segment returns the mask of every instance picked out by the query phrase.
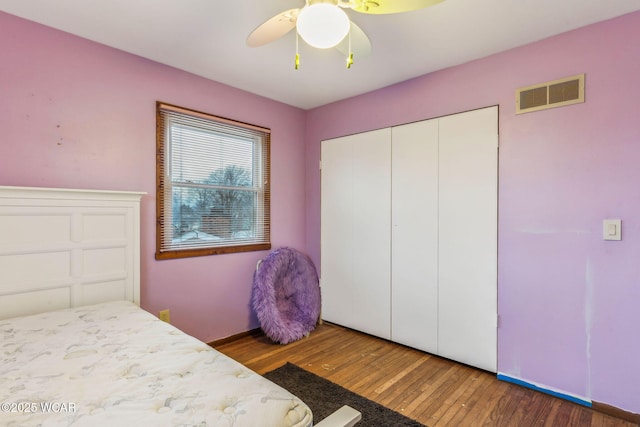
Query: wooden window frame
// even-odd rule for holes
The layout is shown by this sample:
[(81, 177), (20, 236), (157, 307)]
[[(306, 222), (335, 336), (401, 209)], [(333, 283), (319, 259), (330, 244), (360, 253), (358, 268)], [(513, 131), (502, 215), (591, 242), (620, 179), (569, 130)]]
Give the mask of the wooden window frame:
[[(209, 114), (157, 101), (156, 106), (156, 248), (155, 259), (160, 260), (254, 251), (271, 250), (270, 233), (270, 129)], [(262, 172), (260, 176), (265, 180), (262, 184), (260, 210), (262, 214), (255, 221), (261, 221), (260, 226), (262, 231), (261, 236), (252, 243), (215, 245), (180, 249), (168, 248), (163, 245), (163, 240), (167, 232), (165, 228), (167, 206), (171, 206), (172, 200), (166, 201), (167, 185), (173, 187), (173, 183), (165, 180), (170, 180), (170, 176), (166, 169), (169, 162), (167, 158), (167, 146), (170, 142), (166, 134), (169, 125), (164, 116), (173, 114), (173, 113), (214, 122), (219, 125), (254, 131), (262, 135), (261, 144), (262, 160), (261, 164)], [(173, 224), (169, 224), (169, 228), (173, 228)], [(168, 233), (174, 233), (170, 229)]]

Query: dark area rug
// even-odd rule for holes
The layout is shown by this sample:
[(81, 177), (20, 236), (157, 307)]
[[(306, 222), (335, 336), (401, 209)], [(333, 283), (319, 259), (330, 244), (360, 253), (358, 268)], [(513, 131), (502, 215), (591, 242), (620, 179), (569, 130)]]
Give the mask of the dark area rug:
[(401, 414), (363, 397), (340, 386), (292, 364), (288, 363), (283, 366), (265, 374), (266, 378), (286, 389), (304, 401), (313, 411), (314, 424), (319, 422), (344, 405), (348, 405), (362, 413), (362, 419), (355, 427), (373, 426), (378, 427), (395, 426), (411, 426), (419, 427), (423, 425)]

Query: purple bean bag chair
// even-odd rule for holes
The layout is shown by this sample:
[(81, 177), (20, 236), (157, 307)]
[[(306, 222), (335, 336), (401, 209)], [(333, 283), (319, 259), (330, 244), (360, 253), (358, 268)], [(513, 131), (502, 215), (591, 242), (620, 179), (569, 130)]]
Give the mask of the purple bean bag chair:
[(292, 248), (284, 247), (273, 251), (259, 264), (253, 279), (252, 305), (257, 315), (262, 329), (269, 338), (278, 343), (285, 344), (295, 341), (309, 334), (315, 327), (320, 315), (321, 300), (318, 276), (314, 264), (308, 256)]

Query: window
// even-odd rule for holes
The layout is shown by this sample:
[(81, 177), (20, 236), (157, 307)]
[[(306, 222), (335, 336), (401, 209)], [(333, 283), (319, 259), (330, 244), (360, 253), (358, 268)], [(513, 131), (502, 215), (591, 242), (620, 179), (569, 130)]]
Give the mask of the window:
[(156, 259), (164, 259), (270, 249), (270, 209), (269, 176), (270, 130), (158, 102), (157, 107), (157, 208)]

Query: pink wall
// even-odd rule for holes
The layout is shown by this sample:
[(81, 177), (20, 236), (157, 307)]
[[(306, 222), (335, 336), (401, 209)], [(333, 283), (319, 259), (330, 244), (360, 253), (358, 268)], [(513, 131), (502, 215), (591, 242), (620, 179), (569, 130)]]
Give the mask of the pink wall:
[[(640, 413), (640, 239), (640, 111), (638, 107), (640, 66), (640, 12), (566, 34), (309, 111), (306, 130), (307, 152), (306, 162), (307, 250), (320, 265), (320, 178), (318, 168), (320, 140), (492, 105), (500, 105), (499, 198), (499, 270), (498, 293), (500, 318), (498, 364), (501, 373), (556, 390)], [(515, 116), (514, 93), (516, 88), (586, 72), (586, 103)], [(622, 242), (602, 241), (602, 219), (619, 217), (623, 222)]]
[(0, 185), (89, 188), (146, 191), (142, 204), (141, 256), (142, 306), (153, 313), (166, 308), (171, 309), (172, 323), (200, 339), (208, 341), (255, 328), (258, 324), (250, 309), (250, 295), (252, 275), (257, 260), (267, 253), (262, 252), (160, 261), (154, 260), (155, 242), (155, 101), (159, 100), (271, 128), (272, 132), (272, 242), (274, 247), (286, 245), (302, 248), (304, 244), (304, 111), (254, 95), (5, 14), (0, 12), (0, 127), (2, 134), (0, 145)]

